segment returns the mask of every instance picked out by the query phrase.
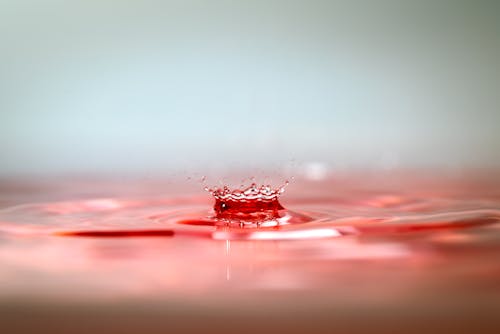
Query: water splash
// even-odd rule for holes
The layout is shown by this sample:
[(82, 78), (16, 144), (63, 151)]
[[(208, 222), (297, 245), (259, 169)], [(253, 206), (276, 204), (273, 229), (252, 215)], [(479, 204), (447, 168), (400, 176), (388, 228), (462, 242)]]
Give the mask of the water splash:
[(359, 191), (341, 184), (336, 179), (321, 184), (295, 185), (299, 189), (287, 197), (287, 205), (282, 205), (281, 197), (288, 182), (276, 188), (270, 186), (253, 184), (233, 190), (229, 186), (205, 188), (215, 199), (212, 209), (207, 202), (208, 196), (179, 196), (180, 191), (171, 196), (144, 198), (121, 197), (54, 202), (26, 205), (0, 210), (0, 233), (29, 234), (53, 234), (63, 236), (109, 237), (186, 236), (231, 240), (270, 240), (311, 239), (366, 235), (411, 233), (452, 229), (474, 228), (497, 225), (500, 220), (499, 198), (492, 195), (474, 196), (462, 191), (461, 184), (453, 184), (458, 189), (446, 191), (447, 187), (442, 187), (443, 193), (420, 189), (414, 184), (406, 193), (401, 190)]
[(284, 191), (288, 181), (283, 185), (273, 190), (270, 185), (263, 185), (259, 187), (255, 182), (245, 189), (231, 189), (227, 186), (220, 188), (210, 188), (206, 187), (205, 190), (212, 194), (215, 200), (214, 209), (217, 219), (222, 219), (228, 222), (235, 221), (239, 224), (244, 223), (262, 223), (274, 219), (279, 219), (283, 217), (283, 213), (279, 211), (286, 210), (279, 201), (279, 197)]
[[(339, 309), (353, 301), (366, 301), (368, 305), (387, 305), (388, 300), (399, 310), (403, 301), (421, 310), (420, 305), (441, 305), (443, 299), (455, 303), (458, 296), (466, 296), (465, 303), (475, 305), (489, 295), (492, 303), (485, 303), (490, 309), (498, 299), (498, 256), (500, 249), (500, 176), (495, 183), (489, 176), (484, 181), (464, 178), (448, 180), (440, 175), (425, 182), (418, 176), (396, 179), (393, 172), (385, 177), (378, 175), (372, 184), (369, 177), (356, 175), (343, 179), (336, 177), (321, 181), (295, 180), (293, 190), (286, 193), (257, 186), (240, 189), (244, 194), (222, 188), (212, 196), (203, 192), (199, 184), (190, 185), (182, 179), (178, 185), (155, 180), (146, 187), (143, 183), (103, 182), (98, 185), (105, 196), (94, 198), (96, 184), (59, 184), (66, 192), (56, 194), (53, 185), (38, 195), (29, 188), (0, 204), (0, 257), (2, 280), (0, 296), (22, 296), (69, 298), (73, 301), (79, 298), (118, 300), (137, 298), (192, 300), (194, 305), (215, 305), (215, 310), (226, 297), (232, 307), (248, 303), (249, 299), (236, 299), (239, 292), (261, 300), (266, 315), (269, 292), (278, 289), (285, 299), (275, 303), (279, 308), (298, 296), (312, 296), (319, 310), (334, 300)], [(249, 211), (240, 217), (228, 208), (220, 214), (212, 208), (214, 202), (236, 200), (239, 210)], [(279, 214), (253, 223), (248, 214), (263, 213)], [(284, 209), (270, 210), (260, 205), (267, 201), (278, 204)], [(478, 299), (471, 301), (469, 291), (478, 291)], [(414, 304), (422, 296), (429, 299), (423, 304)]]

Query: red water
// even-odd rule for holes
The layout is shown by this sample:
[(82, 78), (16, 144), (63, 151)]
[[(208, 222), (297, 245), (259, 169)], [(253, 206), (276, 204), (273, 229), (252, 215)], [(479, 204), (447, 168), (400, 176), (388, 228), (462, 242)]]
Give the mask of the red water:
[[(314, 185), (316, 193), (301, 196), (305, 189), (297, 189), (299, 196), (293, 197), (288, 209), (282, 205), (279, 198), (284, 188), (272, 189), (268, 186), (257, 187), (253, 184), (243, 191), (226, 188), (211, 190), (212, 198), (170, 196), (149, 198), (105, 198), (30, 204), (4, 209), (1, 214), (5, 222), (0, 227), (4, 233), (15, 235), (42, 235), (104, 237), (188, 236), (227, 240), (269, 240), (331, 238), (351, 235), (386, 234), (397, 234), (444, 230), (457, 230), (495, 225), (500, 219), (497, 200), (482, 197), (460, 198), (459, 193), (449, 197), (422, 197), (409, 191), (397, 194), (393, 193), (359, 191), (355, 193), (329, 193), (326, 182)], [(214, 202), (212, 207), (206, 204), (208, 199)]]
[(318, 303), (376, 302), (409, 305), (417, 298), (447, 300), (476, 293), (500, 297), (500, 178), (492, 174), (424, 175), (420, 172), (337, 176), (319, 181), (299, 179), (288, 186), (287, 191), (265, 200), (217, 196), (213, 197), (199, 185), (173, 182), (60, 181), (56, 183), (4, 183), (0, 199), (0, 281), (0, 297), (100, 300), (108, 298), (126, 298), (191, 300), (211, 304), (225, 298), (251, 294), (252, 298), (279, 291), (288, 296), (305, 292)]
[[(222, 225), (243, 227), (247, 226), (262, 227), (268, 225), (278, 226), (287, 222), (287, 212), (283, 206), (279, 203), (279, 195), (284, 191), (284, 187), (274, 190), (269, 186), (261, 186), (260, 188), (253, 182), (249, 187), (243, 190), (238, 189), (232, 190), (227, 186), (220, 189), (211, 190), (207, 188), (215, 199), (214, 210), (215, 214), (213, 221), (213, 225)], [(196, 225), (192, 220), (189, 224)]]

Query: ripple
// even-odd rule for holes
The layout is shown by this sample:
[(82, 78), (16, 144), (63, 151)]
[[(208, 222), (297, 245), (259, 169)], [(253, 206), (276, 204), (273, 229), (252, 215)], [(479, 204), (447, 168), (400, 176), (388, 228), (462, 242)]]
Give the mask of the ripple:
[(428, 200), (380, 195), (369, 198), (347, 201), (330, 200), (302, 201), (298, 199), (291, 201), (292, 210), (283, 209), (273, 210), (271, 214), (265, 210), (257, 211), (258, 219), (249, 219), (248, 214), (241, 217), (237, 215), (228, 216), (220, 215), (214, 210), (209, 210), (196, 198), (183, 198), (122, 199), (114, 198), (30, 204), (0, 210), (0, 232), (8, 234), (25, 235), (48, 235), (95, 238), (144, 237), (172, 237), (181, 236), (210, 238), (218, 240), (296, 240), (371, 235), (413, 234), (445, 230), (478, 228), (498, 226), (500, 219), (500, 212), (494, 204), (484, 201)]

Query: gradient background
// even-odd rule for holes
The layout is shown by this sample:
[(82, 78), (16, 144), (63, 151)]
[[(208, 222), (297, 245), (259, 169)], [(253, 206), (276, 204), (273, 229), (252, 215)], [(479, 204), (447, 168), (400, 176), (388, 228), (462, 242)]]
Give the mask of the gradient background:
[(93, 174), (191, 172), (230, 166), (257, 168), (281, 168), (288, 164), (317, 162), (334, 169), (448, 168), (495, 167), (500, 165), (500, 2), (496, 1), (249, 1), (112, 1), (66, 1), (0, 0), (0, 176), (87, 173)]

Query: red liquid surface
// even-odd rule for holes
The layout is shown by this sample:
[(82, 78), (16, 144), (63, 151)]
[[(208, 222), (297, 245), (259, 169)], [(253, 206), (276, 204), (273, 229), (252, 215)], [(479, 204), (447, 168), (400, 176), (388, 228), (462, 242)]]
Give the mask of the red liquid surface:
[(214, 210), (218, 218), (229, 218), (227, 219), (235, 218), (239, 216), (245, 217), (252, 218), (251, 215), (259, 212), (264, 213), (268, 212), (270, 216), (280, 217), (277, 212), (284, 209), (279, 202), (279, 200), (277, 199), (266, 201), (248, 200), (250, 201), (226, 200), (221, 200), (217, 199), (214, 206)]
[(94, 305), (109, 305), (118, 300), (132, 301), (130, 305), (150, 305), (158, 303), (187, 307), (187, 313), (224, 309), (221, 319), (257, 311), (278, 316), (301, 310), (308, 320), (323, 321), (337, 312), (344, 312), (342, 319), (368, 319), (373, 308), (410, 315), (428, 310), (452, 310), (454, 314), (470, 315), (473, 309), (484, 317), (500, 306), (500, 174), (466, 173), (460, 175), (393, 173), (386, 174), (337, 176), (320, 181), (296, 180), (278, 200), (266, 202), (222, 202), (212, 198), (197, 185), (180, 182), (129, 183), (106, 181), (93, 182), (25, 183), (4, 183), (0, 195), (0, 296), (5, 300), (19, 300), (72, 303), (85, 301)]

